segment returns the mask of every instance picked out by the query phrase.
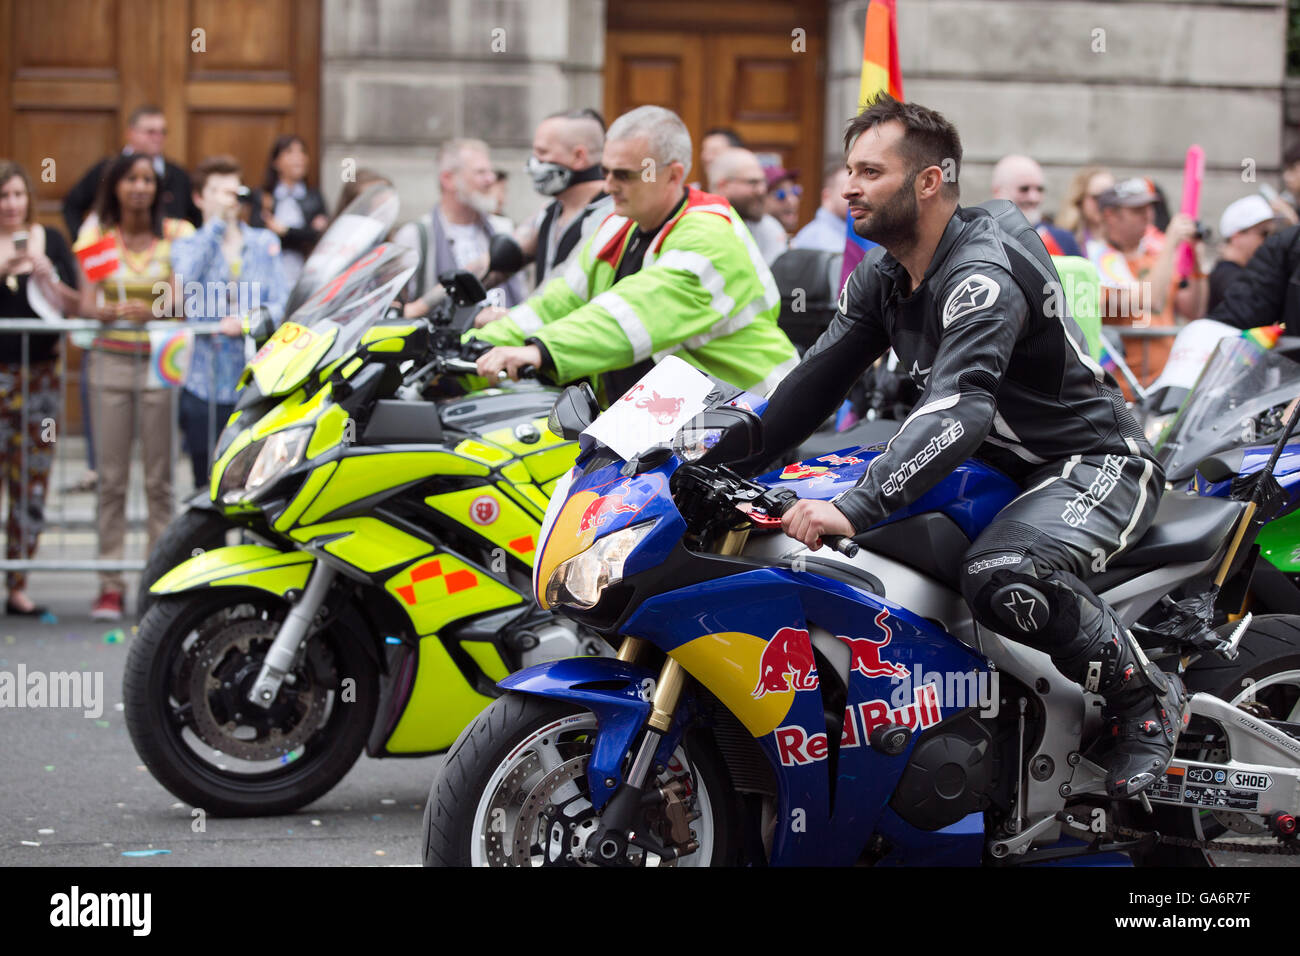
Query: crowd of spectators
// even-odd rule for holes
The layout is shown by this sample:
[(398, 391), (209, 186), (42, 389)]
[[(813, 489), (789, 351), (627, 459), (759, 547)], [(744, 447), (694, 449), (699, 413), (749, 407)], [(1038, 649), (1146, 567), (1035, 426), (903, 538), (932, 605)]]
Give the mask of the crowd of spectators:
[[(95, 163), (64, 196), (66, 235), (34, 221), (35, 193), (26, 170), (0, 159), (0, 315), (17, 318), (89, 317), (106, 325), (77, 342), (85, 348), (81, 379), (87, 446), (86, 474), (76, 487), (98, 492), (99, 557), (120, 560), (125, 530), (125, 496), (135, 434), (141, 441), (151, 549), (172, 515), (172, 433), (177, 423), (196, 487), (205, 485), (215, 438), (234, 406), (236, 381), (249, 352), (233, 290), (252, 286), (277, 323), (304, 262), (330, 221), (326, 199), (310, 179), (311, 157), (303, 137), (283, 134), (272, 145), (261, 181), (250, 190), (232, 156), (206, 157), (190, 172), (165, 156), (166, 118), (155, 106), (132, 112), (121, 152)], [(1174, 325), (1208, 315), (1241, 327), (1278, 322), (1300, 329), (1300, 158), (1300, 146), (1284, 155), (1280, 191), (1248, 188), (1224, 210), (1203, 210), (1201, 223), (1165, 210), (1162, 192), (1149, 177), (1121, 177), (1095, 164), (1077, 170), (1053, 214), (1042, 167), (1028, 155), (1006, 155), (994, 166), (987, 190), (962, 186), (965, 203), (1004, 198), (1019, 207), (1053, 255), (1086, 257), (1098, 271), (1103, 322), (1120, 326)], [(407, 290), (406, 315), (425, 315), (441, 294), (437, 276), (453, 268), (484, 272), (493, 235), (513, 235), (531, 268), (500, 279), (478, 324), (493, 320), (566, 271), (566, 262), (612, 210), (602, 158), (606, 124), (595, 110), (580, 109), (550, 115), (537, 126), (526, 171), (541, 201), (518, 227), (503, 215), (508, 178), (482, 140), (454, 139), (436, 153), (437, 202), (395, 230), (394, 240), (418, 251), (420, 263)], [(842, 253), (846, 238), (845, 168), (836, 161), (822, 170), (812, 219), (804, 218), (802, 171), (783, 166), (779, 154), (752, 151), (733, 129), (708, 129), (700, 143), (699, 187), (726, 200), (741, 216), (763, 260), (771, 265), (792, 249)], [(50, 417), (58, 406), (59, 336), (0, 334), (0, 460), (8, 498), (7, 557), (32, 558), (43, 522), (51, 449), (29, 422)], [(173, 284), (171, 318), (217, 323), (217, 334), (195, 336), (188, 371), (180, 389), (167, 388), (148, 373), (154, 346), (140, 324), (158, 317), (156, 286)], [(1126, 357), (1144, 384), (1159, 374), (1171, 338), (1129, 339)], [(120, 573), (104, 572), (92, 614), (109, 621), (122, 615), (124, 582)], [(18, 571), (7, 574), (7, 613), (39, 614)], [(335, 209), (340, 210), (383, 173), (363, 168), (342, 185)], [(91, 281), (76, 254), (92, 257), (112, 245), (114, 268)], [(1190, 276), (1175, 265), (1185, 243), (1196, 249)], [(192, 282), (218, 295), (188, 295)]]

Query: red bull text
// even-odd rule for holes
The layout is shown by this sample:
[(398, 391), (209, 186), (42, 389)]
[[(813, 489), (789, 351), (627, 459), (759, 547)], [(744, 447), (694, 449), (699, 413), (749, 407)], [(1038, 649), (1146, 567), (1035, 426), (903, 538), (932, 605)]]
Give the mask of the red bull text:
[[(861, 746), (878, 727), (894, 724), (917, 731), (936, 725), (942, 720), (942, 712), (934, 685), (926, 684), (917, 688), (912, 702), (902, 707), (891, 708), (889, 702), (879, 699), (860, 703), (855, 707), (846, 708), (840, 744), (841, 750)], [(829, 748), (826, 733), (809, 733), (800, 725), (778, 727), (774, 732), (780, 763), (785, 766), (801, 765), (826, 759)]]

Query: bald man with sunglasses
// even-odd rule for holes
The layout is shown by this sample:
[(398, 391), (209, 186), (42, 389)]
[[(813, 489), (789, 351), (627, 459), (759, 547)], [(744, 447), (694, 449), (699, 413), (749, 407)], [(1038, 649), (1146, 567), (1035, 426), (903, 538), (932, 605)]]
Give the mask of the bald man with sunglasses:
[(692, 156), (690, 137), (679, 116), (661, 107), (644, 106), (619, 117), (609, 128), (602, 156), (606, 190), (614, 209), (566, 267), (532, 297), (481, 329), (467, 334), (495, 345), (477, 360), (479, 373), (492, 379), (503, 370), (516, 380), (522, 367), (536, 366), (546, 378), (561, 383), (599, 375), (603, 402), (616, 399), (662, 357), (672, 354), (736, 386), (766, 394), (798, 363), (795, 349), (777, 325), (780, 300), (776, 284), (740, 215), (724, 198), (685, 185)]

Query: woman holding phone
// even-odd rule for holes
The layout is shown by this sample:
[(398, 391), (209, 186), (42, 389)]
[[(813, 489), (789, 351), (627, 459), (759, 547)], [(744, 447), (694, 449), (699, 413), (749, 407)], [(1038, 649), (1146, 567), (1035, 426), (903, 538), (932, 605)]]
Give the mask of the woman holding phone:
[[(44, 522), (44, 505), (53, 456), (53, 432), (50, 427), (59, 413), (59, 334), (28, 333), (25, 351), (22, 333), (0, 334), (0, 481), (7, 491), (6, 558), (14, 561), (33, 557)], [(35, 194), (31, 179), (18, 163), (0, 158), (0, 317), (55, 319), (76, 311), (79, 300), (80, 271), (63, 235), (34, 221)], [(26, 573), (19, 571), (7, 572), (6, 614), (38, 616), (45, 612), (26, 593)]]

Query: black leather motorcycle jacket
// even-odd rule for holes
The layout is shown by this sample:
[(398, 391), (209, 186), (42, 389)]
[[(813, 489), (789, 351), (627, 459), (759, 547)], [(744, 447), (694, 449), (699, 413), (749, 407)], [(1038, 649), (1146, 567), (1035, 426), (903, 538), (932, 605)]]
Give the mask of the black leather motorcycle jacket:
[[(1088, 353), (1082, 330), (1069, 315), (1068, 302), (1075, 290), (1063, 289), (1044, 245), (1022, 214), (1005, 199), (957, 209), (951, 217), (919, 289), (909, 295), (910, 278), (899, 262), (881, 248), (873, 249), (845, 283), (832, 324), (774, 392), (763, 415), (765, 448), (774, 449), (796, 446), (833, 412), (858, 377), (891, 346), (922, 392), (917, 405), (856, 487), (834, 501), (859, 532), (920, 497), (966, 458), (977, 457), (1019, 481), (1046, 464), (1078, 456), (1139, 455), (1154, 461), (1152, 450), (1119, 393)], [(1155, 466), (1156, 487), (1163, 487), (1163, 473)]]

